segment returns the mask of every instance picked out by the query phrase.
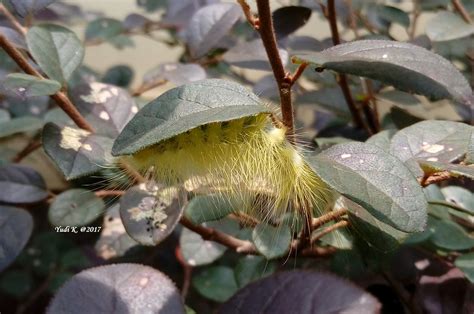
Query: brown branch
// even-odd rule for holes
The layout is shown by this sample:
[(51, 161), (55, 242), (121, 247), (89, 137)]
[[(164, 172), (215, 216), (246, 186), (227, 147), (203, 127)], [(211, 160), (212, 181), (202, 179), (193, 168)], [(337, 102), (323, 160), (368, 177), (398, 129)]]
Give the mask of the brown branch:
[[(362, 118), (361, 114), (356, 105), (353, 99), (349, 86), (346, 75), (340, 74), (338, 77), (338, 83), (343, 93), (345, 99), (350, 111), (353, 118), (353, 121), (356, 127), (362, 128), (366, 129), (369, 133), (371, 133), (370, 129), (367, 124)], [(328, 12), (328, 20), (330, 27), (332, 38), (333, 44), (337, 45), (341, 43), (337, 24), (337, 18), (334, 0), (328, 0), (327, 6)]]
[(199, 234), (205, 240), (213, 241), (221, 244), (236, 251), (236, 252), (254, 255), (258, 254), (258, 253), (255, 247), (250, 241), (246, 241), (238, 239), (229, 235), (214, 229), (205, 227), (201, 225), (196, 225), (192, 223), (188, 218), (182, 217), (180, 221), (181, 224), (192, 231)]
[(21, 25), (18, 21), (9, 11), (3, 4), (0, 4), (0, 14), (3, 14), (12, 25), (18, 32), (24, 36), (25, 36), (27, 31), (26, 28)]
[(306, 68), (307, 68), (308, 64), (306, 63), (301, 63), (297, 69), (296, 69), (294, 74), (290, 76), (291, 80), (290, 85), (293, 86), (303, 73)]
[(453, 177), (449, 171), (442, 171), (435, 173), (427, 175), (426, 175), (418, 180), (421, 186), (423, 187), (443, 181), (444, 181), (449, 179)]
[[(205, 240), (216, 242), (236, 251), (234, 252), (250, 255), (257, 255), (259, 254), (254, 244), (249, 241), (242, 240), (229, 235), (214, 229), (194, 224), (188, 219), (183, 216), (180, 221), (183, 226), (200, 235)], [(289, 255), (298, 256), (315, 257), (319, 257), (331, 255), (337, 250), (332, 247), (320, 247), (314, 246), (300, 249), (299, 240), (296, 239), (291, 243)]]
[(421, 13), (420, 11), (420, 7), (419, 0), (414, 0), (414, 10), (413, 15), (412, 26), (409, 32), (409, 39), (412, 40), (415, 38), (418, 21), (418, 19)]
[(313, 219), (311, 223), (311, 230), (314, 230), (329, 222), (333, 220), (335, 220), (347, 214), (348, 210), (344, 208), (337, 210), (328, 212), (328, 213), (321, 216)]
[(30, 154), (35, 151), (42, 146), (42, 145), (41, 141), (37, 140), (35, 140), (31, 142), (12, 159), (12, 162), (17, 163), (21, 162), (22, 160)]
[(342, 220), (324, 229), (315, 236), (313, 237), (311, 237), (310, 242), (313, 243), (314, 243), (326, 235), (340, 228), (347, 227), (349, 224), (349, 222), (345, 220)]
[(257, 5), (259, 17), (259, 27), (258, 29), (268, 57), (273, 73), (279, 89), (280, 101), (283, 122), (288, 129), (288, 134), (291, 139), (294, 132), (294, 112), (291, 95), (291, 77), (286, 72), (279, 53), (274, 30), (271, 10), (270, 7), (269, 0), (257, 0)]
[(469, 13), (464, 6), (460, 0), (453, 0), (451, 1), (453, 5), (453, 6), (455, 9), (461, 16), (464, 20), (466, 22), (470, 24), (473, 24), (473, 21)]
[(252, 27), (257, 30), (259, 29), (259, 20), (255, 18), (255, 17), (252, 13), (250, 7), (247, 3), (246, 0), (237, 0), (237, 1), (240, 5), (242, 8), (242, 10), (247, 20)]
[(124, 160), (122, 159), (123, 160), (119, 160), (118, 163), (119, 167), (124, 170), (127, 175), (137, 183), (143, 183), (147, 181), (140, 173), (131, 166)]
[[(58, 105), (75, 123), (79, 127), (90, 132), (94, 131), (92, 127), (84, 118), (76, 108), (71, 102), (64, 92), (60, 91), (50, 96)], [(30, 75), (35, 76), (39, 78), (44, 79), (45, 77), (29, 64), (28, 61), (17, 48), (12, 45), (4, 35), (0, 33), (0, 45), (5, 51), (16, 63), (24, 72)]]
[(181, 296), (183, 300), (185, 300), (187, 296), (190, 287), (192, 276), (192, 272), (193, 268), (191, 265), (187, 264), (183, 256), (182, 251), (180, 246), (178, 246), (175, 251), (175, 255), (178, 261), (182, 267), (183, 269), (183, 283), (181, 289)]
[(119, 190), (100, 190), (93, 193), (98, 197), (116, 196), (121, 196), (125, 194), (125, 191)]

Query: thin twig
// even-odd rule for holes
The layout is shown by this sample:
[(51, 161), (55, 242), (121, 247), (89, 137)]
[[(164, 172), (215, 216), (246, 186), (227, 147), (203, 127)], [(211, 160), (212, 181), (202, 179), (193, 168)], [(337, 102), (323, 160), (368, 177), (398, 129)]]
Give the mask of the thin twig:
[(237, 1), (240, 5), (247, 20), (252, 27), (257, 30), (259, 29), (259, 21), (252, 13), (250, 7), (247, 3), (246, 0), (237, 0)]
[(216, 242), (234, 250), (239, 253), (244, 253), (253, 255), (258, 254), (256, 249), (254, 245), (250, 241), (246, 241), (238, 239), (229, 235), (214, 229), (205, 227), (200, 225), (196, 225), (192, 223), (188, 218), (182, 217), (180, 221), (181, 224), (192, 231), (199, 234), (204, 240), (208, 240)]
[(25, 36), (27, 32), (26, 28), (21, 25), (18, 21), (9, 11), (3, 4), (0, 4), (0, 13), (4, 15), (7, 19), (18, 32), (24, 36)]
[(182, 254), (182, 252), (181, 247), (178, 246), (175, 251), (175, 254), (178, 261), (179, 262), (183, 269), (183, 283), (181, 289), (181, 296), (183, 300), (184, 301), (185, 301), (190, 287), (192, 277), (192, 273), (193, 267), (187, 263), (186, 262)]
[(466, 9), (463, 4), (460, 0), (453, 0), (451, 1), (453, 5), (453, 6), (455, 9), (461, 16), (464, 20), (466, 22), (470, 24), (473, 24), (473, 21), (469, 13)]
[(307, 68), (308, 64), (306, 63), (301, 63), (295, 71), (293, 75), (291, 75), (291, 80), (290, 85), (293, 86), (303, 73), (306, 68)]
[(291, 77), (286, 72), (279, 53), (274, 30), (271, 10), (270, 7), (269, 0), (257, 0), (257, 4), (259, 19), (259, 32), (263, 43), (276, 81), (278, 85), (280, 98), (281, 109), (283, 122), (288, 129), (288, 134), (291, 139), (294, 132), (294, 112), (291, 95)]
[(316, 235), (312, 237), (311, 236), (310, 242), (313, 243), (314, 243), (326, 235), (340, 228), (343, 228), (348, 226), (349, 224), (349, 222), (345, 220), (342, 220), (324, 229)]
[[(223, 245), (233, 250), (238, 253), (250, 255), (257, 255), (259, 254), (254, 244), (249, 241), (242, 240), (214, 229), (194, 224), (188, 219), (182, 216), (180, 222), (183, 226), (200, 235), (204, 240), (213, 241)], [(289, 255), (297, 256), (316, 257), (328, 256), (334, 253), (336, 249), (332, 247), (323, 247), (313, 246), (300, 249), (300, 240), (296, 239), (291, 243)]]
[[(58, 105), (75, 123), (79, 127), (90, 132), (94, 131), (92, 127), (85, 119), (71, 102), (64, 92), (60, 91), (50, 96)], [(29, 64), (28, 61), (21, 53), (4, 35), (0, 33), (0, 45), (24, 72), (30, 75), (35, 76), (39, 78), (44, 79), (45, 77)]]
[(31, 153), (35, 151), (42, 146), (42, 142), (35, 137), (19, 152), (18, 152), (12, 160), (13, 163), (18, 163), (20, 162)]
[(420, 11), (420, 7), (419, 0), (414, 0), (414, 8), (412, 24), (411, 28), (409, 32), (409, 39), (412, 40), (415, 38), (418, 21), (418, 19), (421, 13)]
[(93, 193), (98, 197), (116, 196), (120, 196), (124, 195), (126, 191), (118, 190), (100, 190)]
[[(365, 128), (370, 134), (370, 129), (362, 118), (361, 114), (356, 105), (353, 99), (349, 86), (346, 75), (340, 74), (338, 77), (338, 83), (343, 93), (345, 99), (350, 111), (353, 118), (353, 121), (356, 127)], [(337, 19), (335, 5), (335, 0), (328, 0), (327, 6), (328, 10), (328, 20), (332, 36), (333, 45), (337, 45), (341, 43), (337, 23)]]
[(451, 173), (448, 171), (439, 171), (441, 172), (434, 173), (419, 179), (418, 181), (422, 187), (425, 187), (432, 184), (447, 180), (451, 178), (452, 178)]
[(348, 210), (344, 208), (338, 210), (332, 211), (317, 218), (313, 218), (313, 219), (311, 223), (311, 230), (314, 230), (329, 222), (333, 220), (335, 220), (347, 214)]

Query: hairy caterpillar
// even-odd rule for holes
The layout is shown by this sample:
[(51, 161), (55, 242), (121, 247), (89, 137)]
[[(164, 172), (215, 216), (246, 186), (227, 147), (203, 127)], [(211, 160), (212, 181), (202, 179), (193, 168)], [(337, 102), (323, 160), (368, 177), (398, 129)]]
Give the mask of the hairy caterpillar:
[[(301, 150), (288, 142), (286, 138), (286, 127), (273, 123), (272, 114), (266, 110), (220, 122), (212, 121), (196, 126), (140, 149), (122, 158), (140, 172), (165, 185), (174, 185), (187, 183), (193, 186), (203, 186), (227, 199), (236, 200), (240, 206), (239, 210), (265, 221), (278, 221), (286, 212), (293, 212), (305, 218), (320, 214), (332, 199), (332, 192), (317, 176), (307, 163)], [(205, 93), (206, 84), (214, 85), (221, 80), (209, 80), (199, 83), (201, 88), (196, 93), (194, 88), (192, 95), (194, 101), (197, 97), (201, 102), (206, 99), (200, 92)], [(178, 97), (188, 100), (190, 96), (181, 90)], [(238, 85), (234, 83), (226, 83), (225, 87)], [(173, 112), (174, 108), (167, 108)], [(215, 97), (210, 102), (216, 101)]]

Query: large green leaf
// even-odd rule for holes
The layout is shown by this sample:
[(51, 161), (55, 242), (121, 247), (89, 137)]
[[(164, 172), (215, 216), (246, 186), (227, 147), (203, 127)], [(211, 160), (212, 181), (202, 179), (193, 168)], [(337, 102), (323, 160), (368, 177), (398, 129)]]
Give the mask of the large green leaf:
[(463, 271), (465, 275), (471, 282), (472, 283), (474, 283), (474, 252), (472, 253), (468, 253), (458, 257), (455, 261), (455, 265)]
[(112, 139), (96, 135), (86, 131), (66, 126), (61, 128), (53, 123), (49, 123), (44, 126), (42, 137), (44, 150), (55, 164), (60, 168), (66, 179), (70, 180), (85, 176), (98, 171), (111, 164), (112, 160), (110, 153), (112, 145)]
[(237, 291), (238, 287), (235, 279), (233, 270), (231, 268), (224, 266), (213, 266), (204, 269), (199, 273), (193, 277), (193, 285), (200, 294), (209, 299), (219, 302), (223, 302), (227, 300)]
[(446, 11), (442, 11), (430, 20), (428, 22), (426, 26), (426, 34), (431, 40), (436, 42), (441, 41), (446, 41), (453, 40), (469, 36), (474, 34), (474, 25), (466, 23), (459, 15), (452, 12)]
[(4, 206), (0, 206), (0, 271), (3, 271), (19, 254), (26, 244), (31, 234), (33, 227), (33, 220), (31, 215), (26, 210), (14, 207)]
[(80, 226), (88, 224), (95, 220), (103, 213), (105, 206), (104, 202), (92, 192), (84, 189), (70, 189), (58, 195), (54, 200), (49, 209), (48, 216), (51, 223), (56, 226)]
[(463, 105), (459, 107), (460, 112), (469, 119), (471, 118), (474, 99), (471, 88), (462, 74), (447, 60), (438, 55), (418, 46), (406, 43), (382, 40), (361, 40), (338, 45), (320, 52), (293, 57), (293, 61), (298, 63), (307, 62), (315, 65), (319, 68), (333, 70), (340, 73), (344, 73), (371, 78), (394, 86), (399, 89), (424, 95), (434, 99), (451, 98)]
[(1, 167), (0, 168), (0, 202), (14, 203), (18, 204), (33, 203), (44, 200), (49, 195), (46, 189), (46, 185), (40, 174), (33, 169), (28, 167), (13, 164)]
[(165, 93), (144, 107), (135, 116), (125, 127), (114, 143), (112, 155), (125, 155), (132, 154), (142, 149), (192, 129), (201, 125), (213, 122), (227, 121), (268, 111), (270, 110), (259, 102), (258, 97), (237, 83), (216, 79), (211, 79), (195, 82), (175, 88)]
[(84, 49), (81, 42), (74, 32), (61, 26), (50, 24), (42, 24), (31, 28), (26, 35), (27, 43), (30, 52), (43, 71), (51, 78), (64, 84), (71, 76), (74, 71), (81, 65), (84, 55)]
[(422, 231), (426, 223), (427, 211), (427, 203), (422, 190), (416, 179), (404, 165), (401, 161), (387, 153), (378, 147), (369, 144), (353, 142), (335, 145), (319, 154), (308, 159), (310, 165), (325, 182), (339, 193), (363, 207), (379, 220), (399, 230), (406, 232), (413, 232)]
[(5, 80), (3, 85), (6, 90), (14, 93), (21, 97), (31, 97), (38, 96), (51, 95), (57, 92), (61, 88), (61, 84), (56, 81), (47, 79), (43, 79), (33, 76), (25, 74), (19, 73), (8, 74)]
[(421, 169), (417, 162), (417, 159), (423, 159), (428, 161), (449, 163), (461, 157), (467, 152), (474, 127), (460, 123), (448, 121), (423, 121), (403, 129), (395, 134), (391, 140), (390, 153), (398, 158), (405, 163), (415, 175), (419, 176), (423, 174)]
[(135, 114), (139, 109), (130, 95), (126, 90), (116, 86), (97, 82), (90, 82), (92, 83), (78, 85), (71, 91), (71, 98), (79, 111), (92, 125), (96, 129), (96, 133), (110, 137), (115, 138)]
[(210, 195), (199, 195), (193, 198), (185, 208), (185, 216), (193, 222), (193, 223), (198, 224), (205, 222), (216, 220), (223, 218), (229, 214), (234, 210), (236, 210), (239, 208), (230, 199), (217, 194), (212, 194)]
[(40, 129), (43, 125), (43, 121), (35, 117), (27, 116), (16, 118), (0, 123), (0, 138), (9, 136), (14, 134), (19, 133), (34, 131)]
[(434, 231), (430, 238), (430, 241), (437, 246), (444, 249), (453, 250), (466, 250), (474, 247), (474, 237), (469, 236), (469, 235), (462, 227), (455, 223), (451, 221), (444, 221), (433, 219), (430, 223), (430, 228)]
[(238, 292), (218, 310), (218, 314), (239, 314), (244, 313), (249, 314), (272, 313), (379, 313), (381, 305), (376, 298), (349, 282), (329, 273), (305, 271), (294, 271), (290, 272), (281, 272), (249, 284)]
[(164, 274), (151, 267), (137, 264), (123, 263), (96, 267), (78, 273), (63, 285), (52, 301), (47, 310), (47, 314), (66, 313), (76, 314), (83, 313), (169, 313), (184, 314), (185, 310), (181, 297), (174, 283)]
[(164, 188), (156, 186), (148, 186), (142, 185), (131, 188), (126, 193), (120, 200), (120, 216), (127, 232), (134, 240), (144, 245), (155, 245), (159, 243), (172, 233), (179, 221), (183, 212), (183, 195), (181, 195), (173, 188)]
[(278, 227), (274, 227), (268, 224), (262, 223), (256, 226), (253, 230), (252, 235), (252, 239), (258, 251), (268, 259), (272, 259), (284, 256), (289, 250), (291, 242), (291, 232), (290, 228), (286, 225), (282, 225)]

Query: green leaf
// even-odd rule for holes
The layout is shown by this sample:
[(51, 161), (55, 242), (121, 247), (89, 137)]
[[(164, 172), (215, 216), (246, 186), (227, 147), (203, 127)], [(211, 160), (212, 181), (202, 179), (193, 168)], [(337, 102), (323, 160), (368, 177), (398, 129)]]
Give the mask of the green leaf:
[(21, 97), (29, 97), (51, 95), (55, 94), (61, 88), (61, 84), (58, 82), (53, 80), (37, 78), (37, 77), (25, 74), (19, 73), (14, 73), (6, 76), (6, 78), (3, 85), (6, 90), (11, 91)]
[(27, 44), (30, 52), (43, 71), (51, 78), (64, 84), (67, 82), (73, 73), (82, 63), (84, 56), (84, 49), (81, 42), (74, 32), (61, 26), (50, 24), (44, 24), (31, 27), (26, 36)]
[(134, 73), (133, 69), (126, 65), (117, 65), (112, 67), (107, 70), (102, 79), (104, 83), (115, 85), (121, 87), (125, 87), (129, 86), (133, 79)]
[(441, 189), (442, 194), (444, 195), (447, 201), (453, 203), (471, 213), (474, 214), (474, 193), (473, 193), (466, 189), (458, 186), (446, 186)]
[(96, 130), (96, 134), (105, 136), (115, 138), (135, 114), (139, 110), (129, 93), (125, 90), (119, 87), (113, 85), (105, 84), (98, 82), (90, 82), (92, 83), (78, 85), (71, 91), (71, 98), (79, 111), (92, 125)]
[(424, 173), (430, 174), (443, 171), (448, 171), (454, 178), (459, 176), (474, 179), (474, 167), (460, 165), (454, 164), (447, 164), (439, 162), (429, 161), (420, 160), (419, 163)]
[(204, 269), (196, 275), (193, 278), (192, 282), (195, 289), (203, 296), (211, 300), (218, 302), (224, 302), (227, 300), (237, 291), (238, 287), (234, 277), (234, 273), (231, 268), (223, 266), (213, 266)]
[(163, 94), (140, 110), (126, 126), (116, 140), (112, 150), (114, 156), (132, 154), (142, 149), (192, 129), (208, 123), (228, 121), (269, 111), (259, 100), (257, 96), (237, 83), (216, 79), (211, 79), (195, 82), (175, 88)]
[(400, 231), (385, 223), (377, 219), (363, 207), (348, 199), (344, 199), (344, 203), (350, 212), (349, 219), (351, 223), (350, 228), (355, 236), (370, 244), (370, 246), (376, 249), (377, 251), (385, 253), (390, 252), (398, 248), (401, 243), (407, 238), (408, 234)]
[(227, 302), (221, 306), (219, 313), (225, 314), (254, 313), (379, 313), (381, 305), (376, 298), (350, 282), (329, 273), (299, 270), (293, 271), (280, 272), (256, 282), (250, 284), (242, 289)]
[(106, 41), (111, 39), (120, 34), (124, 31), (122, 24), (119, 20), (114, 19), (110, 18), (99, 18), (89, 23), (86, 28), (85, 33), (85, 41)]
[(422, 231), (426, 223), (427, 211), (427, 203), (422, 190), (416, 179), (404, 165), (401, 161), (385, 152), (377, 146), (363, 143), (353, 142), (335, 145), (319, 154), (308, 159), (310, 165), (323, 181), (347, 198), (362, 206), (372, 215), (379, 220), (399, 230), (406, 232), (413, 232)]
[(202, 224), (200, 223), (216, 220), (223, 218), (238, 208), (230, 198), (226, 198), (221, 195), (215, 194), (209, 195), (199, 195), (193, 198), (185, 208), (185, 216), (189, 219), (195, 224)]
[(137, 264), (123, 263), (90, 268), (75, 275), (60, 288), (45, 313), (51, 314), (56, 313), (168, 313), (185, 314), (184, 305), (175, 284), (164, 274), (151, 267)]
[(441, 11), (435, 16), (429, 20), (426, 26), (426, 34), (432, 41), (436, 42), (453, 40), (462, 38), (467, 37), (474, 34), (474, 25), (469, 24), (464, 21), (459, 15), (452, 12), (446, 11)]
[(276, 227), (264, 223), (260, 223), (253, 229), (252, 236), (252, 240), (254, 243), (258, 252), (265, 256), (268, 259), (272, 259), (281, 257), (285, 255), (289, 250), (291, 243), (292, 236), (291, 233), (291, 229), (287, 225), (283, 225)]
[(0, 291), (6, 294), (14, 297), (18, 299), (21, 299), (27, 296), (32, 289), (34, 284), (33, 278), (31, 274), (25, 270), (23, 271), (15, 270), (11, 270), (2, 275), (0, 281)]
[(134, 240), (144, 245), (155, 245), (159, 243), (172, 233), (183, 213), (183, 206), (180, 205), (184, 203), (183, 196), (174, 188), (165, 188), (157, 186), (148, 186), (142, 185), (130, 188), (120, 200), (120, 216), (127, 232)]
[(19, 204), (34, 203), (41, 201), (47, 198), (48, 194), (44, 180), (38, 172), (31, 168), (25, 166), (15, 165), (9, 165), (0, 167), (0, 202), (15, 203)]
[(428, 210), (429, 208), (429, 214), (440, 219), (450, 220), (449, 210), (446, 206), (437, 203), (441, 202), (445, 202), (445, 198), (440, 188), (437, 185), (433, 184), (424, 188), (423, 190), (425, 194), (426, 198), (429, 203)]
[[(200, 235), (185, 228), (184, 228), (180, 237), (180, 245), (184, 259), (190, 266), (199, 266), (212, 263), (223, 255), (227, 248), (224, 246), (212, 241), (205, 241)], [(203, 226), (218, 230), (232, 236), (236, 236), (240, 231), (240, 226), (236, 221), (228, 219), (222, 219), (222, 220), (203, 223)]]
[(44, 126), (42, 136), (43, 148), (47, 154), (63, 173), (67, 180), (79, 178), (99, 171), (112, 164), (112, 159), (110, 152), (112, 145), (112, 139), (93, 134), (83, 130), (66, 126), (61, 128), (53, 123), (49, 123)]
[(184, 227), (180, 236), (180, 246), (183, 257), (187, 264), (193, 266), (197, 266), (206, 265), (212, 263), (223, 255), (227, 248), (222, 245), (212, 241), (207, 241), (203, 239), (200, 235)]
[(455, 266), (462, 270), (464, 273), (467, 279), (472, 283), (474, 283), (474, 251), (473, 253), (469, 253), (459, 256), (455, 261)]
[(235, 278), (238, 285), (241, 288), (252, 282), (267, 276), (271, 274), (276, 271), (278, 266), (275, 262), (269, 261), (264, 257), (260, 256), (250, 255), (240, 257), (235, 268)]
[(405, 163), (416, 176), (421, 176), (423, 173), (417, 162), (417, 159), (447, 163), (457, 160), (467, 152), (471, 136), (474, 129), (473, 127), (462, 123), (447, 121), (422, 121), (399, 131), (392, 138), (390, 150), (391, 154), (395, 156)]
[(242, 11), (240, 7), (233, 3), (216, 3), (202, 7), (194, 14), (189, 22), (185, 33), (186, 39), (191, 55), (196, 58), (202, 57), (211, 49), (217, 46), (223, 38), (230, 30), (235, 23), (239, 20), (242, 15)]
[(378, 17), (390, 22), (391, 23), (396, 23), (406, 28), (408, 28), (410, 24), (410, 18), (408, 14), (402, 10), (399, 9), (395, 7), (383, 5), (379, 5), (381, 6), (376, 6), (376, 13)]
[(15, 118), (0, 124), (0, 138), (10, 136), (17, 133), (22, 133), (26, 132), (35, 131), (39, 129), (43, 126), (43, 121), (35, 117), (27, 116), (22, 116), (24, 117)]
[(89, 224), (96, 219), (103, 213), (105, 205), (103, 201), (92, 192), (84, 189), (70, 189), (60, 194), (55, 198), (50, 207), (48, 213), (49, 222), (56, 226), (81, 226)]
[(32, 232), (33, 226), (33, 220), (31, 215), (26, 210), (14, 207), (6, 206), (0, 206), (0, 272), (9, 266), (16, 258), (24, 248)]
[(387, 152), (391, 151), (390, 150), (390, 142), (396, 131), (397, 130), (391, 129), (387, 130), (384, 130), (378, 133), (373, 135), (368, 139), (366, 141), (367, 144), (369, 144), (377, 146)]
[(13, 10), (11, 11), (24, 18), (31, 14), (33, 15), (40, 11), (44, 9), (52, 3), (56, 2), (58, 0), (33, 0), (35, 1), (29, 0), (3, 0), (4, 4), (9, 8)]
[(433, 244), (441, 248), (451, 250), (466, 250), (474, 247), (474, 238), (470, 237), (468, 233), (461, 227), (457, 224), (453, 222), (449, 221), (439, 220), (433, 219), (430, 225), (430, 229), (432, 229), (432, 234), (430, 240)]
[(401, 90), (414, 92), (435, 99), (451, 98), (460, 103), (459, 109), (462, 114), (470, 119), (474, 98), (470, 85), (462, 74), (447, 60), (438, 55), (418, 46), (406, 43), (382, 40), (361, 40), (335, 46), (318, 53), (313, 53), (309, 55), (301, 55), (293, 57), (293, 61), (297, 63), (307, 62), (315, 65), (319, 68), (333, 70), (337, 72), (366, 77), (392, 85)]

